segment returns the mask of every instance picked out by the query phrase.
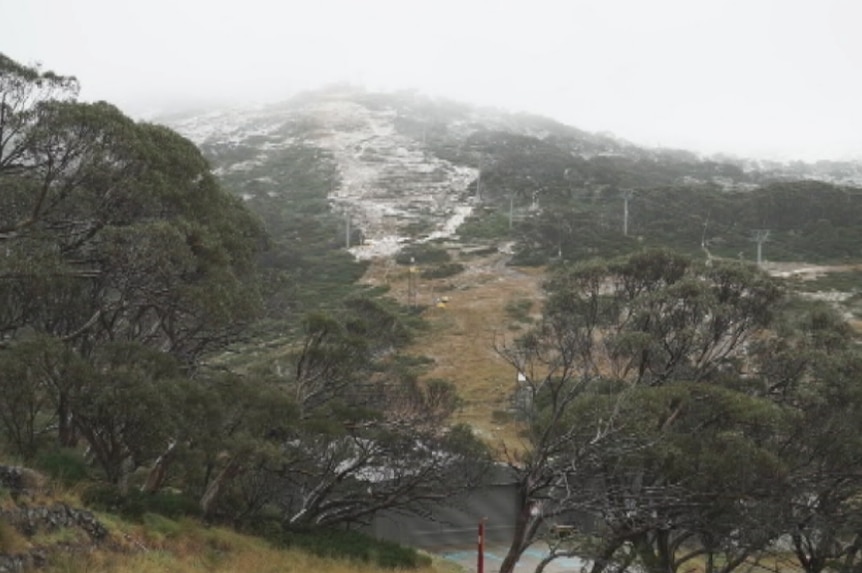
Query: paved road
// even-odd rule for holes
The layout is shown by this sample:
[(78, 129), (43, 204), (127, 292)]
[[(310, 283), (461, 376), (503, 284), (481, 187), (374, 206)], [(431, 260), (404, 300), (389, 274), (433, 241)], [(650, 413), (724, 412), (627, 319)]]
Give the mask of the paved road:
[[(463, 567), (466, 572), (471, 573), (476, 571), (477, 565), (477, 550), (475, 546), (471, 547), (446, 548), (432, 551), (448, 559), (454, 561)], [(545, 549), (542, 545), (537, 544), (525, 552), (518, 564), (516, 573), (533, 573), (537, 565), (546, 554)], [(486, 546), (484, 554), (484, 573), (497, 573), (507, 550), (507, 546), (496, 545), (492, 546)], [(576, 558), (561, 558), (554, 561), (545, 568), (545, 573), (579, 573), (585, 564), (583, 560)]]

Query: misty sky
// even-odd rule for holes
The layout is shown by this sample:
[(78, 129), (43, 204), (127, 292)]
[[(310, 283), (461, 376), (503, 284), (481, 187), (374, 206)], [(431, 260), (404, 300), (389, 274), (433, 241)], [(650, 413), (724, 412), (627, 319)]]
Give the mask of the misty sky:
[(862, 3), (858, 0), (140, 0), (0, 0), (0, 51), (22, 63), (40, 62), (45, 68), (79, 77), (83, 100), (110, 100), (135, 117), (198, 104), (277, 102), (295, 92), (337, 82), (360, 84), (369, 89), (409, 89), (469, 102), (546, 115), (590, 131), (608, 131), (637, 143), (748, 155), (804, 159), (862, 157)]

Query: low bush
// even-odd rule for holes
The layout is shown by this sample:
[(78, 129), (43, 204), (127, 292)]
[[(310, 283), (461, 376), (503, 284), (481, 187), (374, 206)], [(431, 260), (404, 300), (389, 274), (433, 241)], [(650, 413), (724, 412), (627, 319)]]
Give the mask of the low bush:
[(87, 462), (78, 451), (71, 449), (60, 449), (40, 454), (33, 463), (36, 468), (51, 478), (67, 486), (75, 485), (88, 479), (89, 475)]
[(200, 508), (196, 500), (181, 493), (164, 491), (151, 494), (133, 490), (124, 495), (116, 486), (106, 485), (93, 485), (85, 490), (82, 496), (83, 503), (89, 507), (99, 510), (116, 513), (126, 518), (140, 521), (146, 513), (161, 515), (173, 519), (185, 516), (196, 516), (200, 515)]
[(284, 533), (283, 542), (289, 547), (296, 547), (317, 555), (324, 557), (348, 559), (376, 565), (380, 567), (395, 569), (402, 568), (417, 568), (431, 565), (430, 557), (418, 553), (414, 548), (405, 547), (393, 542), (380, 540), (358, 532), (330, 529), (318, 529), (316, 530), (292, 531)]
[(435, 246), (427, 244), (419, 244), (405, 247), (395, 258), (397, 264), (406, 265), (414, 264), (418, 265), (425, 264), (437, 264), (449, 262), (451, 258), (449, 254), (445, 249)]
[(511, 234), (509, 223), (508, 214), (501, 212), (491, 212), (469, 217), (458, 229), (458, 234), (465, 239), (499, 239), (507, 237)]
[(458, 274), (464, 271), (465, 267), (460, 263), (445, 263), (443, 264), (428, 268), (422, 270), (420, 274), (422, 278), (428, 279), (447, 278)]

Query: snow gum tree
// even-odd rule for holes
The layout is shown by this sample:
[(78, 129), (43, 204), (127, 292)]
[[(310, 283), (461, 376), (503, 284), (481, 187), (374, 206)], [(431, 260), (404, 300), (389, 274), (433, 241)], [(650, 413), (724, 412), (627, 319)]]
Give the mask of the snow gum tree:
[(261, 313), (257, 256), (268, 241), (257, 218), (220, 186), (198, 148), (166, 127), (133, 121), (108, 103), (77, 103), (77, 81), (17, 63), (0, 54), (0, 413), (1, 447), (29, 461), (49, 445), (84, 446), (105, 480), (123, 491), (135, 469), (148, 468), (141, 489), (151, 493), (172, 482), (197, 499), (204, 516), (243, 523), (274, 514), (287, 527), (321, 526), (366, 521), (378, 510), (437, 502), (473, 485), (481, 477), (487, 457), (481, 443), (464, 427), (449, 428), (446, 421), (458, 402), (451, 384), (440, 380), (423, 382), (388, 358), (410, 338), (410, 329), (378, 299), (356, 297), (336, 305), (338, 312), (310, 314), (292, 324), (279, 324), (279, 341), (260, 363), (236, 368), (220, 352), (245, 332)]
[[(693, 559), (705, 559), (711, 571), (730, 571), (781, 535), (779, 524), (786, 512), (777, 493), (788, 484), (791, 472), (781, 452), (795, 415), (764, 393), (764, 383), (757, 370), (772, 360), (763, 345), (783, 297), (777, 283), (755, 269), (734, 262), (705, 266), (668, 251), (648, 251), (615, 261), (561, 266), (547, 283), (548, 298), (541, 324), (521, 338), (498, 346), (498, 350), (524, 377), (518, 401), (524, 425), (523, 444), (511, 450), (509, 466), (520, 491), (520, 508), (513, 541), (500, 571), (512, 572), (521, 554), (538, 539), (550, 543), (551, 553), (538, 569), (559, 556), (578, 555), (592, 559), (592, 571), (621, 570), (634, 563), (650, 571), (675, 571)], [(578, 524), (582, 532), (562, 539), (553, 536), (554, 526)]]
[[(76, 80), (18, 64), (0, 53), (0, 360), (18, 374), (0, 376), (4, 395), (15, 396), (17, 406), (0, 408), (16, 453), (29, 458), (46, 428), (54, 428), (60, 445), (72, 445), (83, 437), (112, 482), (120, 481), (129, 461), (146, 464), (169, 429), (162, 385), (193, 372), (202, 356), (227, 345), (255, 318), (260, 307), (254, 260), (264, 235), (255, 217), (218, 185), (206, 161), (192, 143), (163, 126), (134, 122), (109, 103), (78, 103)], [(164, 428), (155, 433), (141, 424), (157, 425), (162, 419)]]

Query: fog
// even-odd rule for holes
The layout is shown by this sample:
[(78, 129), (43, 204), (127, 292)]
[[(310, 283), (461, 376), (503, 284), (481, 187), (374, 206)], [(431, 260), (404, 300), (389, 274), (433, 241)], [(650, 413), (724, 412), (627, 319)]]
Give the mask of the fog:
[(83, 100), (108, 100), (136, 118), (199, 106), (251, 104), (283, 100), (297, 92), (343, 81), (375, 90), (414, 89), (425, 94), (548, 116), (583, 129), (610, 132), (636, 143), (769, 158), (834, 159), (862, 156), (862, 38), (854, 28), (862, 19), (862, 4), (854, 0), (327, 0), (288, 1), (262, 0), (0, 0), (0, 17), (4, 21), (0, 51), (22, 63), (41, 63), (45, 68), (80, 78)]

